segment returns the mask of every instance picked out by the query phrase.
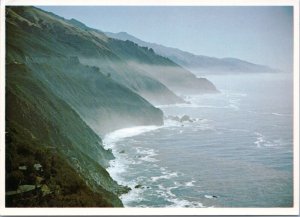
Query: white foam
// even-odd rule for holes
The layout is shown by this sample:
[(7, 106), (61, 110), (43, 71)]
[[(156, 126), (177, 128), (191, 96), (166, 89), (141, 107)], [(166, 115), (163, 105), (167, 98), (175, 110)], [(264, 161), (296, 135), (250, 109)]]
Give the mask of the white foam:
[(103, 143), (105, 147), (109, 147), (110, 145), (115, 143), (125, 138), (136, 136), (143, 133), (155, 130), (161, 128), (161, 126), (156, 126), (152, 125), (154, 126), (139, 126), (135, 127), (125, 128), (118, 130), (112, 132), (104, 136)]
[(285, 114), (273, 112), (271, 113), (264, 112), (260, 112), (249, 110), (245, 112), (251, 113), (263, 115), (268, 115), (281, 116), (292, 117), (292, 114)]
[[(120, 200), (121, 199), (125, 207), (136, 206), (136, 203), (138, 203), (145, 199), (143, 194), (150, 189), (146, 188), (134, 188), (139, 183), (144, 183), (144, 180), (139, 180), (139, 177), (132, 180), (126, 179), (124, 175), (130, 169), (132, 164), (139, 164), (145, 162), (150, 162), (152, 163), (158, 161), (155, 157), (159, 154), (153, 149), (142, 147), (133, 147), (128, 145), (128, 149), (125, 148), (126, 152), (121, 154), (120, 151), (124, 148), (122, 144), (118, 143), (126, 138), (136, 136), (144, 133), (162, 128), (169, 127), (181, 127), (181, 123), (177, 121), (166, 120), (164, 126), (141, 126), (121, 129), (110, 133), (105, 136), (103, 140), (103, 147), (111, 149), (116, 159), (110, 161), (110, 165), (107, 169), (113, 179), (117, 181), (119, 184), (129, 186), (132, 190), (127, 193), (120, 196)], [(168, 201), (172, 203), (171, 207), (202, 207), (203, 205), (197, 202), (191, 202), (187, 200), (179, 199), (177, 197), (173, 192), (172, 194), (172, 189), (179, 187), (176, 183), (175, 186), (165, 188), (162, 186), (160, 186), (161, 195)], [(156, 182), (162, 179), (170, 180), (171, 179), (179, 176), (178, 172), (173, 172), (164, 167), (160, 167), (161, 174), (150, 178), (151, 181)], [(137, 158), (133, 158), (127, 154), (136, 151)], [(193, 181), (191, 182), (186, 182), (185, 185), (188, 186), (193, 186)], [(158, 165), (154, 164), (152, 165), (158, 168)], [(206, 120), (201, 119), (204, 123)]]
[(209, 195), (204, 195), (205, 198), (210, 199), (215, 199), (216, 197), (217, 196)]
[(284, 145), (282, 144), (282, 140), (281, 139), (271, 140), (267, 140), (265, 136), (263, 134), (256, 132), (255, 133), (255, 134), (257, 137), (255, 142), (254, 143), (258, 148), (265, 147), (276, 147)]
[(200, 122), (202, 124), (200, 124), (193, 126), (193, 131), (203, 130), (204, 131), (208, 130), (215, 131), (216, 131), (215, 125), (214, 121), (206, 119), (201, 119)]
[(156, 159), (149, 156), (143, 156), (145, 157), (141, 157), (140, 159), (147, 162), (156, 162), (160, 161)]
[(285, 114), (277, 113), (273, 112), (275, 113), (271, 113), (272, 115), (279, 116), (293, 116), (290, 114)]
[(171, 205), (167, 205), (166, 207), (175, 208), (182, 208), (187, 207), (200, 208), (204, 207), (202, 203), (194, 201), (189, 201), (185, 199), (181, 199), (177, 197), (173, 192), (172, 194), (172, 189), (175, 189), (179, 187), (180, 186), (168, 187), (164, 187), (164, 186), (160, 184), (159, 186), (158, 184), (159, 190), (156, 191), (157, 194), (161, 196), (166, 200), (172, 203)]
[(264, 137), (263, 135), (257, 132), (255, 132), (255, 134), (257, 137), (256, 141), (253, 143), (256, 144), (257, 147), (260, 148), (262, 143), (265, 142)]
[(128, 186), (130, 186), (132, 190), (131, 189), (128, 193), (124, 194), (121, 195), (120, 198), (122, 201), (125, 207), (131, 207), (131, 205), (129, 205), (133, 202), (139, 202), (143, 200), (143, 199), (142, 195), (145, 190), (146, 189), (138, 188), (134, 188), (135, 184), (132, 184)]
[(186, 181), (185, 186), (190, 187), (194, 186), (195, 181), (193, 180), (189, 182), (187, 182)]
[(178, 177), (178, 173), (176, 172), (172, 172), (170, 173), (165, 173), (165, 175), (151, 177), (151, 179), (154, 183), (155, 182), (160, 179), (168, 179), (176, 177)]
[(190, 208), (202, 208), (204, 207), (202, 203), (200, 202), (191, 202), (187, 200), (176, 198), (172, 198), (168, 200), (174, 204), (169, 207), (176, 208), (185, 208), (183, 207)]
[(172, 187), (166, 188), (162, 185), (158, 185), (159, 189), (163, 191), (158, 191), (165, 196), (169, 196), (176, 197), (176, 195), (171, 192), (172, 189), (176, 189), (178, 187)]
[(144, 148), (140, 147), (136, 147), (136, 150), (138, 154), (142, 154), (152, 156), (156, 156), (157, 154), (154, 149)]
[(121, 163), (117, 160), (112, 160), (111, 162), (110, 160), (110, 165), (107, 169), (107, 170), (111, 177), (115, 180), (120, 184), (124, 185), (128, 185), (127, 184), (121, 177), (120, 174), (121, 174), (127, 170), (128, 166), (125, 164)]
[(130, 165), (135, 164), (139, 164), (142, 162), (139, 160), (149, 161), (153, 162), (156, 161), (150, 157), (154, 157), (155, 152), (154, 154), (152, 150), (150, 153), (151, 154), (148, 158), (146, 155), (144, 159), (140, 159), (137, 161), (133, 159), (128, 158), (126, 154), (120, 154), (118, 150), (117, 151), (116, 143), (121, 141), (126, 138), (136, 136), (140, 134), (144, 133), (161, 128), (161, 126), (138, 126), (136, 127), (125, 128), (118, 130), (114, 131), (106, 135), (105, 136), (103, 140), (103, 146), (108, 149), (109, 147), (112, 151), (115, 158), (115, 159), (110, 161), (107, 170), (112, 178), (118, 182), (120, 184), (130, 186), (130, 183), (129, 183), (122, 178), (122, 173), (125, 173), (128, 169)]
[(138, 147), (137, 146), (136, 151), (139, 155), (143, 155), (145, 156), (141, 156), (139, 159), (144, 161), (151, 162), (157, 162), (158, 160), (152, 157), (159, 155), (152, 149), (149, 149)]

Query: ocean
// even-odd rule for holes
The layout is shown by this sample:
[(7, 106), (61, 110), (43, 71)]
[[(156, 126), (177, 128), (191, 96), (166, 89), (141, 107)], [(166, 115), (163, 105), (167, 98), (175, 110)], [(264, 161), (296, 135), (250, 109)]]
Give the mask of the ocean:
[[(133, 189), (120, 197), (125, 207), (289, 207), (293, 206), (293, 81), (291, 73), (266, 74), (253, 74), (205, 76), (222, 92), (217, 94), (182, 96), (188, 103), (158, 106), (164, 113), (165, 118), (163, 126), (140, 126), (118, 130), (106, 135), (103, 140), (105, 147), (112, 149), (116, 159), (111, 161), (108, 170), (112, 177), (120, 184), (127, 185)], [(178, 122), (174, 117), (180, 118), (188, 114), (190, 121)]]

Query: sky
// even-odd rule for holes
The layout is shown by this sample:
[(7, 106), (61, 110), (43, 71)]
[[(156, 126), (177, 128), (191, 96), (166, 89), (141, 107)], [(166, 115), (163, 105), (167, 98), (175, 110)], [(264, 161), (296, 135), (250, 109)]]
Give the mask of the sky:
[(293, 51), (293, 8), (286, 6), (194, 6), (42, 6), (41, 9), (52, 12), (67, 19), (75, 18), (88, 26), (104, 31), (113, 32), (126, 32), (142, 40), (176, 48), (196, 54), (222, 58), (227, 57), (233, 57), (287, 71), (292, 71)]

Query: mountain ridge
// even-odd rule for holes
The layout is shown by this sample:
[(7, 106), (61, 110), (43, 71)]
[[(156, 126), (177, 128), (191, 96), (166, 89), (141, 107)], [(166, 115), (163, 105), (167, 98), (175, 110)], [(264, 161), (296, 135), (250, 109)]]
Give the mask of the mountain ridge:
[[(10, 207), (97, 206), (124, 206), (118, 196), (129, 191), (128, 187), (120, 185), (112, 179), (106, 169), (113, 157), (112, 151), (104, 148), (101, 137), (107, 133), (121, 128), (142, 125), (163, 125), (163, 112), (150, 103), (165, 104), (184, 102), (175, 92), (179, 90), (182, 83), (184, 92), (192, 90), (198, 93), (217, 93), (215, 86), (206, 79), (198, 79), (191, 73), (167, 58), (157, 55), (152, 50), (133, 43), (109, 38), (99, 30), (95, 30), (74, 19), (68, 20), (37, 8), (24, 6), (8, 6), (6, 10), (6, 128), (7, 135), (6, 144), (7, 165), (6, 170), (6, 205)], [(23, 194), (9, 194), (27, 185), (44, 187)], [(43, 171), (33, 170), (36, 164), (41, 165)], [(85, 203), (78, 200), (83, 196)]]
[[(128, 191), (128, 187), (121, 186), (112, 179), (105, 168), (109, 165), (109, 161), (114, 158), (111, 151), (104, 149), (100, 135), (109, 131), (125, 127), (140, 125), (160, 125), (164, 122), (162, 112), (136, 93), (101, 72), (99, 68), (82, 64), (76, 55), (78, 51), (77, 42), (88, 49), (79, 52), (87, 56), (98, 54), (111, 59), (119, 59), (105, 45), (106, 41), (100, 40), (99, 34), (92, 35), (64, 22), (31, 7), (7, 7), (6, 26), (6, 126), (7, 137), (6, 142), (6, 191), (14, 191), (21, 186), (26, 185), (33, 186), (38, 185), (36, 180), (40, 180), (44, 188), (50, 189), (44, 197), (36, 197), (42, 192), (38, 191), (13, 196), (6, 194), (6, 205), (10, 207), (55, 206), (123, 206), (118, 196)], [(40, 164), (43, 168), (43, 172), (32, 170), (34, 164)], [(53, 157), (60, 163), (51, 162)], [(77, 197), (81, 197), (85, 202), (78, 201)], [(60, 166), (65, 169), (68, 177), (64, 173)], [(65, 39), (67, 35), (70, 40), (71, 44)], [(19, 167), (28, 169), (21, 171)], [(95, 130), (95, 124), (100, 128)]]
[(256, 64), (243, 60), (236, 58), (229, 57), (221, 58), (211, 57), (203, 55), (198, 55), (185, 51), (179, 49), (166, 46), (155, 43), (147, 42), (125, 32), (114, 33), (108, 32), (104, 32), (107, 36), (118, 39), (123, 40), (129, 40), (134, 42), (142, 46), (146, 46), (151, 48), (158, 54), (169, 58), (178, 64), (184, 67), (198, 75), (205, 74), (209, 75), (210, 74), (235, 73), (239, 73), (270, 72), (277, 72), (280, 70), (273, 69), (268, 66)]

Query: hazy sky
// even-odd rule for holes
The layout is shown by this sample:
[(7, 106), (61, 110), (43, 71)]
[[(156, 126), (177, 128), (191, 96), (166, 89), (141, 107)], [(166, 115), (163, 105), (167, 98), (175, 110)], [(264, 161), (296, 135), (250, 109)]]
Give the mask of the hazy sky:
[(179, 7), (177, 6), (160, 7), (150, 6), (79, 6), (62, 6), (52, 7), (39, 7), (68, 19), (74, 18), (86, 24), (87, 26), (99, 29), (103, 31), (118, 32), (125, 31), (145, 41), (158, 43), (163, 45), (177, 48), (197, 54), (218, 57), (234, 57), (260, 64), (264, 64), (277, 68), (290, 71), (292, 67), (293, 37), (293, 12), (292, 7), (261, 6), (257, 7), (241, 6), (208, 7), (200, 6)]

